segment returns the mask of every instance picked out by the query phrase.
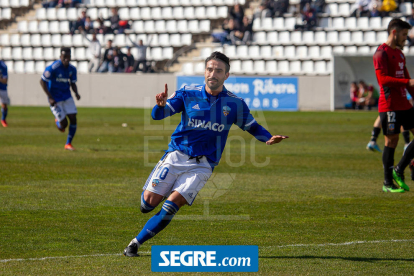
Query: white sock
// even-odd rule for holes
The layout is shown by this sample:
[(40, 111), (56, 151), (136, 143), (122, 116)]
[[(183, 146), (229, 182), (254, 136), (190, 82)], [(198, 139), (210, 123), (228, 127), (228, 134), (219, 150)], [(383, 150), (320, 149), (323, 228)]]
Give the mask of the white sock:
[(137, 240), (136, 238), (135, 238), (132, 240), (131, 241), (128, 246), (129, 246), (135, 243), (136, 245), (137, 243), (138, 249), (141, 245)]

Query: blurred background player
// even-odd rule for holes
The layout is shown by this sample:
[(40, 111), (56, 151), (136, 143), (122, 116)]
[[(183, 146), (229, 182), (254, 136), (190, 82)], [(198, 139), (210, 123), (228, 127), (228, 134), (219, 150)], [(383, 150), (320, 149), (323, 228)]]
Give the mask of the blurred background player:
[(71, 144), (77, 129), (77, 117), (76, 119), (77, 110), (74, 101), (72, 97), (70, 87), (72, 89), (78, 101), (80, 98), (76, 84), (77, 78), (77, 71), (75, 67), (70, 64), (71, 56), (71, 49), (64, 46), (61, 50), (60, 60), (57, 60), (47, 67), (44, 72), (40, 81), (41, 86), (48, 97), (50, 108), (55, 118), (55, 122), (58, 129), (63, 133), (68, 125), (68, 121), (66, 117), (68, 117), (70, 121), (67, 140), (66, 144), (64, 148), (68, 150), (75, 150)]
[(3, 60), (0, 60), (0, 89), (1, 109), (2, 116), (1, 121), (1, 123), (3, 127), (7, 127), (8, 125), (6, 121), (6, 119), (8, 111), (8, 105), (10, 105), (10, 99), (9, 99), (7, 90), (8, 76), (7, 67)]
[[(414, 79), (411, 79), (405, 65), (406, 60), (404, 55), (400, 48), (403, 48), (407, 38), (408, 32), (412, 26), (406, 22), (399, 19), (392, 19), (388, 26), (388, 38), (386, 42), (379, 46), (373, 57), (374, 66), (380, 90), (380, 96), (378, 108), (382, 127), (385, 138), (385, 146), (383, 152), (384, 181), (383, 192), (397, 192), (399, 193), (410, 190), (404, 180), (404, 171), (414, 156), (414, 143), (410, 143), (406, 149), (403, 156), (397, 166), (394, 169), (394, 157), (395, 149), (398, 143), (401, 125), (405, 129), (414, 132), (414, 108), (406, 98), (407, 89), (412, 96), (414, 92)], [(394, 186), (393, 179), (395, 180), (400, 187)]]
[(205, 85), (191, 86), (185, 86), (168, 97), (168, 89), (166, 83), (164, 93), (156, 94), (156, 104), (153, 109), (152, 116), (154, 120), (160, 120), (178, 113), (182, 113), (180, 123), (172, 135), (168, 150), (154, 169), (144, 186), (144, 191), (141, 196), (141, 213), (149, 213), (162, 201), (164, 197), (168, 197), (159, 212), (150, 218), (136, 238), (131, 241), (124, 251), (124, 256), (133, 257), (138, 256), (138, 247), (164, 229), (170, 222), (179, 209), (185, 205), (191, 205), (198, 193), (203, 187), (211, 175), (214, 167), (219, 163), (231, 127), (234, 123), (243, 130), (248, 132), (260, 141), (270, 145), (280, 142), (289, 137), (279, 135), (273, 136), (264, 128), (256, 122), (244, 100), (234, 95), (223, 86), (224, 82), (229, 76), (230, 63), (228, 57), (219, 52), (214, 52), (205, 60)]

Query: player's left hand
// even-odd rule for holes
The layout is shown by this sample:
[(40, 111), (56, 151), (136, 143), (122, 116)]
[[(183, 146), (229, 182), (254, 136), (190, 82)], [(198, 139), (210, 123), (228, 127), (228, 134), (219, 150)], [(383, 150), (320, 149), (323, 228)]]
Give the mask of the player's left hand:
[(274, 135), (276, 136), (272, 136), (266, 143), (268, 145), (270, 145), (281, 142), (283, 140), (289, 138), (288, 136), (278, 135)]
[(77, 100), (81, 100), (79, 99), (81, 98), (79, 94), (77, 94), (75, 95)]

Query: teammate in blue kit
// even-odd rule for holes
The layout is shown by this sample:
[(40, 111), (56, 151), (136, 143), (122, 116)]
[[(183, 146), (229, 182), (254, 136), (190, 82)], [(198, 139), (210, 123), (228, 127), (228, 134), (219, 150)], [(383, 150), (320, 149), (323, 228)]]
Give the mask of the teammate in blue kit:
[(6, 121), (6, 119), (8, 111), (8, 105), (10, 105), (10, 99), (9, 99), (7, 90), (8, 76), (7, 67), (3, 60), (0, 60), (0, 90), (1, 110), (2, 115), (1, 122), (1, 123), (3, 127), (7, 127), (8, 125)]
[(64, 132), (68, 125), (68, 121), (66, 117), (68, 117), (70, 122), (69, 127), (67, 141), (65, 147), (68, 150), (74, 150), (74, 149), (71, 143), (77, 128), (77, 117), (76, 119), (77, 110), (70, 89), (71, 87), (78, 101), (80, 98), (76, 84), (77, 78), (77, 71), (75, 67), (70, 64), (71, 56), (71, 49), (64, 46), (61, 50), (60, 60), (55, 61), (49, 66), (45, 70), (40, 81), (40, 83), (44, 91), (47, 95), (51, 110), (55, 118), (55, 123), (59, 131)]
[(138, 248), (146, 241), (154, 236), (166, 227), (180, 208), (187, 204), (191, 206), (196, 196), (208, 180), (215, 166), (219, 163), (231, 126), (235, 124), (244, 131), (247, 131), (261, 141), (269, 145), (277, 143), (289, 137), (280, 135), (273, 136), (264, 128), (256, 122), (243, 99), (236, 96), (225, 88), (223, 83), (229, 76), (230, 65), (229, 58), (219, 52), (214, 52), (205, 60), (205, 85), (193, 86), (186, 86), (174, 93), (168, 99), (168, 88), (166, 83), (164, 93), (156, 94), (156, 104), (152, 111), (153, 120), (160, 120), (181, 112), (181, 121), (172, 135), (168, 149), (151, 173), (143, 188), (140, 209), (142, 213), (148, 213), (160, 204), (163, 199), (167, 198), (159, 212), (149, 219), (140, 233), (129, 244), (124, 251), (124, 255), (130, 257), (138, 257)]

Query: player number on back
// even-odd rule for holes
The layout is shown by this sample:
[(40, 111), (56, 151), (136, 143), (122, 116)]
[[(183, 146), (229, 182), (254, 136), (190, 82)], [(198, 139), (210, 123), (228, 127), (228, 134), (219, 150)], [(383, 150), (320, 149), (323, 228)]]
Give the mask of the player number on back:
[(396, 112), (387, 112), (388, 120), (389, 123), (394, 123), (396, 121), (395, 116), (396, 118), (395, 113)]

